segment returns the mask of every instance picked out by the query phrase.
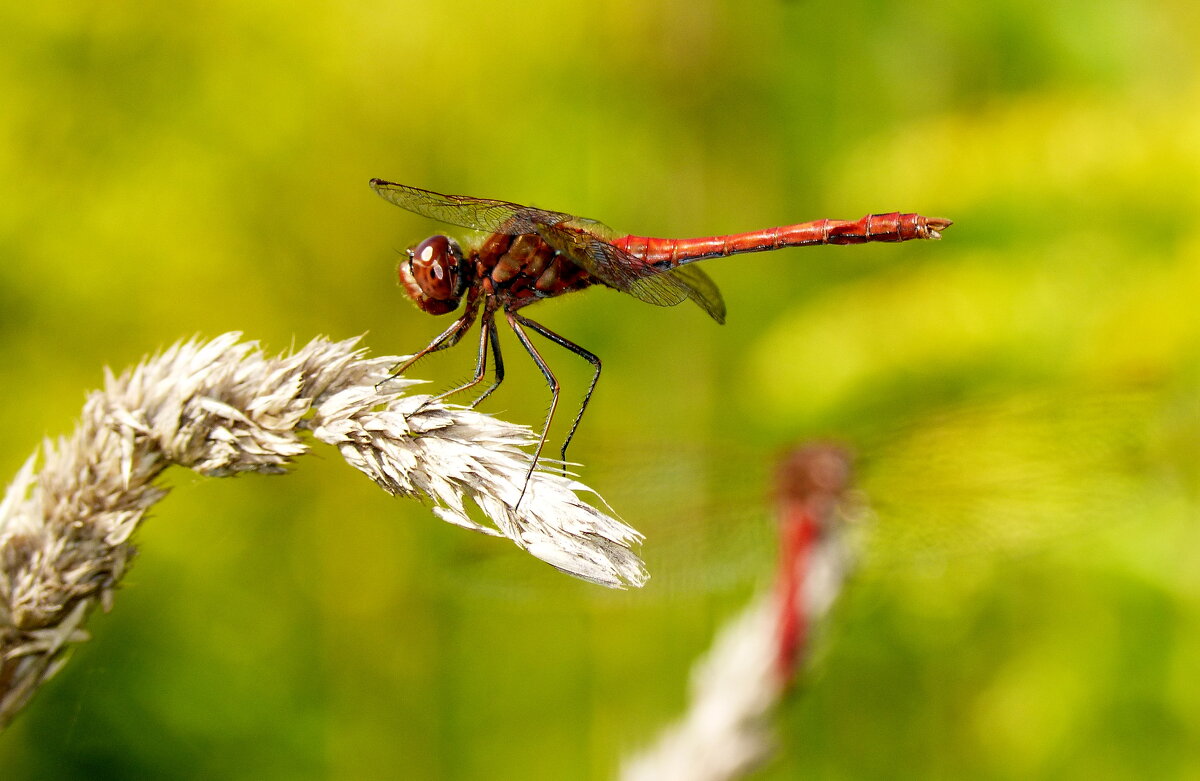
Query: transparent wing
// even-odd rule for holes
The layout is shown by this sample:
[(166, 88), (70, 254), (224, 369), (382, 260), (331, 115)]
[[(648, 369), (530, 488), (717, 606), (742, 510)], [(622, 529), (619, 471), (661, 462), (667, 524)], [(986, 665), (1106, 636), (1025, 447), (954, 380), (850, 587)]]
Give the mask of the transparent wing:
[(690, 298), (719, 323), (723, 323), (725, 316), (724, 302), (714, 281), (699, 268), (692, 266), (665, 269), (648, 264), (611, 243), (612, 230), (598, 222), (582, 218), (573, 218), (566, 222), (539, 228), (538, 232), (550, 246), (568, 256), (590, 274), (616, 289), (626, 292), (642, 301), (660, 306), (674, 306)]
[(687, 296), (707, 313), (718, 323), (723, 324), (725, 320), (726, 310), (723, 298), (715, 282), (699, 267), (695, 265), (684, 265), (666, 272), (663, 276), (672, 277), (678, 282), (686, 286), (688, 291)]
[(539, 227), (550, 226), (573, 219), (571, 215), (523, 206), (505, 201), (444, 194), (373, 178), (369, 184), (375, 192), (389, 202), (411, 212), (443, 222), (479, 231), (516, 235), (538, 232)]

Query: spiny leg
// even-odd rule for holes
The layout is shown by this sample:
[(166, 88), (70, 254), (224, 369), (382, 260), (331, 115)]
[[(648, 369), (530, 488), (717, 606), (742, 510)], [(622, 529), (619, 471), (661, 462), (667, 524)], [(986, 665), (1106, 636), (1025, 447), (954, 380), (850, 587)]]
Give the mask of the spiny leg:
[(465, 383), (437, 395), (433, 399), (439, 401), (469, 389), (482, 382), (486, 374), (488, 345), (490, 341), (492, 353), (496, 361), (496, 381), (478, 398), (467, 407), (473, 408), (494, 391), (503, 380), (504, 372), (497, 339), (494, 318), (495, 308), (490, 301), (485, 302), (480, 320), (480, 340), (475, 373), (472, 379)]
[(506, 318), (510, 326), (545, 378), (552, 392), (552, 398), (545, 422), (520, 494), (517, 502), (513, 507), (514, 511), (518, 508), (524, 496), (530, 480), (540, 458), (558, 402), (560, 386), (556, 378), (521, 326), (521, 321), (530, 322), (512, 312), (506, 312)]
[(592, 365), (595, 371), (577, 414), (563, 443), (560, 453), (564, 472), (566, 468), (566, 451), (574, 436), (588, 405), (601, 373), (601, 361), (596, 355), (536, 322), (515, 313), (511, 313), (512, 317), (522, 324), (532, 329), (549, 340), (581, 357)]
[(490, 340), (493, 357), (495, 382), (483, 393), (467, 407), (473, 409), (481, 403), (497, 389), (504, 380), (505, 374), (503, 360), (494, 319), (490, 317), (486, 325), (490, 335)]
[(476, 300), (469, 299), (464, 314), (424, 348), (398, 365), (386, 379), (377, 384), (377, 387), (404, 374), (407, 370), (419, 360), (429, 354), (455, 346), (474, 323), (480, 308)]

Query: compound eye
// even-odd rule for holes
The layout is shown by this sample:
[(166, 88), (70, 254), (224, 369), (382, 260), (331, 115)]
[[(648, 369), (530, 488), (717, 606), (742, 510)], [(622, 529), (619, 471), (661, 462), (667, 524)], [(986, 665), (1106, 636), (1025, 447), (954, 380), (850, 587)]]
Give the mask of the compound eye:
[(421, 310), (434, 315), (446, 314), (458, 308), (460, 299), (468, 282), (467, 265), (457, 244), (444, 236), (437, 235), (428, 239), (407, 250), (407, 257), (398, 265), (398, 279), (408, 295)]
[(411, 250), (411, 267), (413, 276), (421, 290), (428, 298), (437, 301), (448, 302), (456, 300), (462, 294), (459, 285), (459, 254), (456, 248), (446, 236), (438, 235), (422, 241)]

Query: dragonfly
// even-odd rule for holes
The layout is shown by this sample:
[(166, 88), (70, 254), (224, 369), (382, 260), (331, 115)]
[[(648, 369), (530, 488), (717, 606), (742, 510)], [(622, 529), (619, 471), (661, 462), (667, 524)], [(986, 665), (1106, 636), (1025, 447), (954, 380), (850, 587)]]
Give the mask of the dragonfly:
[(436, 397), (441, 399), (475, 388), (485, 380), (489, 350), (494, 364), (494, 382), (467, 406), (475, 408), (498, 388), (506, 375), (497, 337), (496, 316), (501, 313), (545, 379), (551, 392), (551, 402), (530, 464), (530, 476), (539, 461), (559, 402), (560, 383), (525, 329), (585, 359), (593, 368), (592, 378), (559, 453), (563, 461), (600, 378), (600, 357), (521, 313), (528, 304), (597, 286), (610, 287), (657, 306), (673, 306), (690, 299), (719, 324), (725, 322), (726, 308), (716, 283), (693, 263), (705, 259), (800, 246), (937, 239), (953, 221), (910, 213), (869, 214), (857, 220), (825, 219), (743, 233), (686, 239), (622, 235), (593, 219), (498, 200), (446, 194), (373, 178), (369, 186), (386, 201), (421, 216), (488, 234), (481, 240), (464, 246), (444, 235), (434, 235), (409, 248), (398, 267), (399, 282), (419, 309), (432, 315), (446, 315), (464, 307), (461, 315), (435, 339), (394, 369), (397, 377), (423, 357), (457, 344), (478, 320), (480, 337), (474, 377)]

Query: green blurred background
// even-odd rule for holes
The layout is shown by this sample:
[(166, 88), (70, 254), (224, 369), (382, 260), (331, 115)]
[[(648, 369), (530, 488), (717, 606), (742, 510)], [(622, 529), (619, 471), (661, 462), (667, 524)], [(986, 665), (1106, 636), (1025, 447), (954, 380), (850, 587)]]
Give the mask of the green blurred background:
[[(598, 218), (625, 232), (692, 236), (897, 209), (956, 219), (944, 242), (794, 250), (706, 263), (728, 299), (729, 324), (719, 328), (691, 305), (665, 311), (604, 290), (541, 305), (528, 313), (602, 356), (606, 372), (571, 454), (623, 518), (647, 533), (652, 582), (642, 593), (613, 594), (567, 579), (506, 543), (443, 525), (416, 502), (391, 500), (321, 447), (286, 478), (205, 479), (172, 472), (173, 491), (140, 533), (143, 552), (109, 614), (92, 617), (93, 636), (0, 740), (4, 779), (199, 778), (612, 778), (619, 760), (682, 707), (688, 664), (772, 565), (765, 474), (781, 446), (812, 436), (835, 436), (857, 446), (877, 519), (862, 568), (822, 638), (807, 681), (779, 721), (783, 751), (762, 778), (1175, 778), (1200, 777), (1200, 634), (1196, 553), (1200, 264), (1200, 21), (1191, 2), (635, 2), (107, 3), (51, 0), (0, 9), (0, 363), (3, 379), (1, 475), (11, 475), (44, 436), (66, 432), (105, 364), (118, 369), (182, 337), (240, 330), (274, 352), (315, 336), (361, 334), (374, 353), (413, 352), (445, 326), (407, 304), (393, 279), (398, 250), (441, 227), (384, 204), (366, 186), (376, 176), (447, 192), (507, 199)], [(486, 409), (537, 425), (548, 401), (540, 376), (505, 334), (511, 377)], [(416, 372), (443, 388), (471, 371), (470, 347), (425, 362)], [(586, 385), (587, 365), (550, 350), (568, 407)]]

